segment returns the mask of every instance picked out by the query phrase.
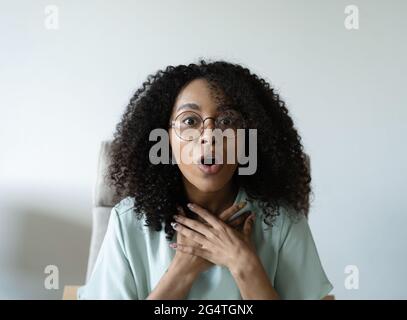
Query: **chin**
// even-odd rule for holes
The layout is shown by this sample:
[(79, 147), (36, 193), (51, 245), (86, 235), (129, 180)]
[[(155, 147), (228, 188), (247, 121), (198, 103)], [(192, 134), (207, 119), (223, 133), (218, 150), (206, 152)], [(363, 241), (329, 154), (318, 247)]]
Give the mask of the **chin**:
[(187, 178), (189, 182), (202, 192), (216, 192), (222, 190), (228, 183), (232, 177), (228, 175), (223, 174), (212, 176), (204, 176), (203, 177), (201, 173), (198, 173), (198, 174), (188, 177)]
[(219, 191), (220, 190), (224, 187), (226, 183), (222, 181), (223, 182), (205, 181), (194, 181), (192, 182), (191, 182), (194, 186), (202, 192), (206, 192), (210, 193)]
[(194, 167), (184, 168), (179, 168), (188, 170), (180, 170), (186, 180), (196, 188), (202, 192), (209, 192), (207, 193), (217, 192), (221, 190), (229, 183), (233, 176), (235, 169), (228, 166), (224, 166), (219, 173), (212, 175), (206, 175), (201, 172), (195, 165)]

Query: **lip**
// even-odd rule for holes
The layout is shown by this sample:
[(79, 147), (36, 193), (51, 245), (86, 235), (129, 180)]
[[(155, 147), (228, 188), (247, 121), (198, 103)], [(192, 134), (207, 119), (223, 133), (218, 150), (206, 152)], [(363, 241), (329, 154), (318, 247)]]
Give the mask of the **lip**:
[(222, 169), (223, 165), (224, 164), (214, 164), (212, 165), (198, 164), (198, 168), (204, 173), (208, 175), (212, 175), (216, 174)]
[[(217, 174), (222, 168), (223, 164), (220, 157), (213, 152), (211, 153), (207, 153), (207, 155), (202, 155), (198, 158), (197, 158), (195, 163), (201, 171), (202, 172), (206, 175), (213, 175)], [(214, 164), (210, 165), (209, 163), (204, 165), (204, 161), (205, 157), (210, 157), (214, 159)]]

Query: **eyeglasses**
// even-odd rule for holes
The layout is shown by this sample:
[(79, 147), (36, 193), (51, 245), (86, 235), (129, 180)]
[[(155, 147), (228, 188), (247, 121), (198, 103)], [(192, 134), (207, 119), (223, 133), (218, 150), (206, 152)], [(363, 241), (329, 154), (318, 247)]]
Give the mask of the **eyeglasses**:
[(202, 134), (204, 130), (204, 122), (208, 119), (213, 119), (215, 123), (215, 127), (223, 131), (230, 129), (234, 130), (239, 129), (244, 127), (244, 120), (240, 113), (236, 110), (230, 109), (231, 110), (226, 110), (220, 113), (216, 118), (210, 117), (203, 119), (198, 113), (191, 111), (186, 111), (179, 114), (171, 123), (170, 127), (174, 128), (175, 132), (177, 136), (184, 140), (191, 141), (199, 138)]

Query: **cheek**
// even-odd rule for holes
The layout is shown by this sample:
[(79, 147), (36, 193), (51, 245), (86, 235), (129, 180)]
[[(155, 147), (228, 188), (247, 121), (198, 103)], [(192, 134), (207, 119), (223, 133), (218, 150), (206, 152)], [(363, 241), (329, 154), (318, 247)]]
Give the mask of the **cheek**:
[(170, 137), (171, 151), (173, 156), (176, 159), (179, 166), (188, 166), (192, 164), (193, 158), (195, 153), (193, 152), (196, 152), (194, 144), (189, 141), (187, 141), (179, 139), (179, 137), (174, 134), (173, 133)]
[[(238, 148), (237, 139), (225, 139), (223, 146), (223, 154), (224, 160), (228, 165), (232, 165), (236, 167), (238, 163)], [(230, 158), (228, 161), (228, 157)]]
[(173, 131), (171, 131), (169, 136), (171, 151), (174, 158), (176, 159), (177, 163), (180, 163), (180, 159), (181, 151), (183, 147), (183, 141), (180, 140)]
[(238, 168), (238, 164), (236, 163), (232, 163), (234, 164), (225, 164), (225, 166), (222, 171), (224, 171), (223, 173), (224, 177), (230, 178), (234, 173), (237, 169)]
[(176, 158), (178, 162), (178, 156), (177, 156), (179, 153), (179, 145), (176, 143), (174, 143), (174, 139), (171, 138), (171, 135), (170, 138), (170, 147), (172, 155), (172, 156)]
[(200, 186), (199, 179), (200, 174), (199, 170), (195, 164), (190, 163), (186, 163), (182, 161), (182, 157), (180, 153), (185, 147), (186, 146), (181, 144), (178, 148), (176, 148), (178, 153), (177, 154), (176, 158), (178, 167), (182, 175), (192, 184), (198, 187)]

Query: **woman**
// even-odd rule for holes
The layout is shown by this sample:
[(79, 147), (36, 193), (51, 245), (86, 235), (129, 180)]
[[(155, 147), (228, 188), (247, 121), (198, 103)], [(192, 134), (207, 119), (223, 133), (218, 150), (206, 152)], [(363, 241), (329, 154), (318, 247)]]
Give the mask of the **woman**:
[[(148, 77), (140, 89), (136, 91), (116, 129), (111, 149), (112, 163), (109, 168), (109, 179), (123, 199), (113, 208), (105, 237), (88, 283), (78, 290), (78, 298), (83, 299), (321, 299), (331, 291), (332, 287), (323, 269), (307, 222), (311, 178), (301, 140), (284, 103), (267, 82), (240, 65), (219, 61), (208, 63), (202, 60), (197, 64), (171, 66)], [(171, 163), (152, 161), (151, 152), (158, 143), (149, 135), (156, 129), (168, 131)], [(256, 162), (256, 171), (251, 174), (241, 174), (239, 170), (246, 167), (236, 160), (241, 146), (248, 147), (250, 160)], [(249, 129), (256, 130), (255, 152), (250, 148)], [(216, 129), (234, 133), (217, 140)], [(238, 131), (244, 131), (244, 142), (238, 139)], [(234, 161), (226, 161), (230, 155), (236, 156)], [(189, 161), (185, 161), (183, 154), (189, 155)]]

